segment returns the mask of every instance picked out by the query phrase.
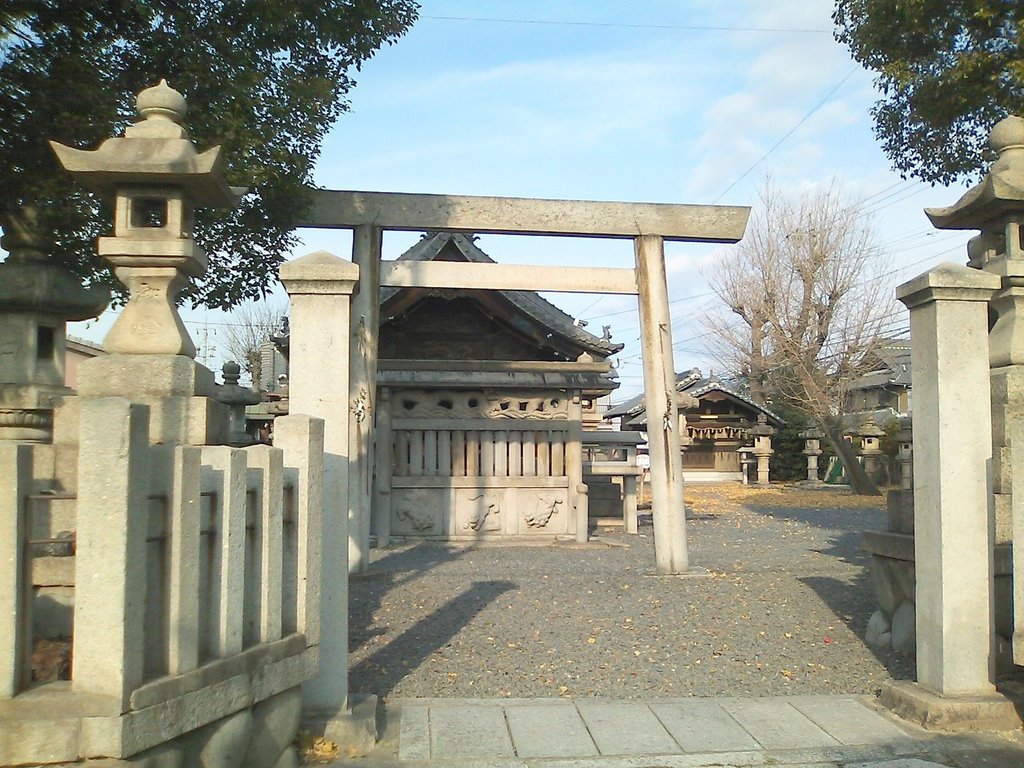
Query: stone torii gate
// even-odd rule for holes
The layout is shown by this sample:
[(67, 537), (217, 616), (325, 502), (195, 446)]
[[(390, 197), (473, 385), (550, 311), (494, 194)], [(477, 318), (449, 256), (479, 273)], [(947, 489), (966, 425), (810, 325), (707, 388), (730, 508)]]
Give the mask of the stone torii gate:
[[(315, 190), (311, 210), (299, 226), (354, 229), (353, 261), (359, 270), (359, 284), (352, 297), (350, 351), (349, 499), (350, 517), (350, 570), (365, 569), (368, 555), (370, 490), (372, 470), (368, 455), (376, 384), (378, 300), (379, 287), (403, 287), (546, 291), (638, 295), (646, 402), (661, 404), (652, 423), (665, 426), (650, 433), (652, 504), (655, 532), (657, 571), (668, 575), (688, 570), (679, 436), (673, 427), (675, 378), (664, 257), (664, 241), (737, 242), (743, 235), (750, 209), (742, 207), (708, 206)], [(636, 268), (586, 268), (438, 262), (380, 262), (381, 240), (384, 230), (564, 236), (633, 239)], [(290, 399), (305, 408), (305, 383), (291, 375)], [(586, 518), (577, 522), (577, 539), (586, 541)]]

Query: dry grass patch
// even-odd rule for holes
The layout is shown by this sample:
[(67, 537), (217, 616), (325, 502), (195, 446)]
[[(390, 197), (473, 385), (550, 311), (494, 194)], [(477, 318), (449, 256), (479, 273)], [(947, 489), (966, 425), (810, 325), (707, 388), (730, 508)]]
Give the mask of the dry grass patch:
[(813, 490), (781, 485), (762, 487), (734, 483), (728, 484), (699, 484), (691, 483), (685, 486), (685, 500), (688, 509), (695, 515), (717, 515), (735, 513), (742, 508), (754, 505), (772, 508), (793, 507), (811, 509), (853, 509), (876, 508), (884, 505), (884, 496), (855, 496), (847, 490), (828, 489)]

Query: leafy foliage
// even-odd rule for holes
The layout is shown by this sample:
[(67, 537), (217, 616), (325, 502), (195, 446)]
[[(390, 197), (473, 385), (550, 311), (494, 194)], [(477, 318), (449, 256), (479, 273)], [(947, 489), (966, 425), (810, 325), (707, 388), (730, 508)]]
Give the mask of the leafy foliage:
[(309, 184), (325, 133), (349, 106), (346, 95), (354, 84), (351, 74), (383, 44), (396, 41), (416, 18), (415, 0), (112, 0), (69, 3), (58, 0), (8, 0), (0, 16), (0, 218), (24, 205), (37, 204), (55, 258), (89, 281), (112, 281), (93, 256), (93, 243), (110, 222), (110, 210), (63, 175), (46, 140), (90, 149), (134, 120), (134, 94), (164, 78), (189, 99), (190, 114), (186, 122), (198, 147), (224, 145), (229, 183), (252, 189), (236, 211), (197, 211), (197, 239), (210, 256), (210, 271), (193, 288), (192, 303), (224, 308), (264, 295), (286, 251), (296, 243), (292, 225), (307, 202), (302, 189)]
[(855, 59), (879, 74), (875, 82), (882, 95), (873, 110), (876, 134), (897, 171), (924, 181), (946, 184), (959, 179), (979, 177), (992, 156), (986, 145), (991, 126), (1008, 114), (1024, 112), (1024, 5), (1017, 0), (837, 0), (833, 18), (837, 26), (835, 38), (849, 46)]

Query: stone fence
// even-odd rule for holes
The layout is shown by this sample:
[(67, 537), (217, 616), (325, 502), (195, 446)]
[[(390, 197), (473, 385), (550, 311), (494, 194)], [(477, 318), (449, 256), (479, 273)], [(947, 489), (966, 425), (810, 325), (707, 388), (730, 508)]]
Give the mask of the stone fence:
[[(322, 422), (298, 414), (278, 420), (275, 448), (150, 444), (150, 407), (121, 398), (68, 398), (56, 414), (53, 444), (0, 443), (0, 521), (0, 573), (5, 621), (0, 630), (0, 723), (16, 732), (0, 741), (0, 764), (70, 762), (89, 757), (129, 757), (205, 725), (248, 711), (260, 702), (276, 699), (263, 710), (292, 710), (297, 724), (301, 702), (297, 686), (317, 672), (319, 632), (320, 486), (323, 458)], [(274, 754), (261, 757), (271, 767), (289, 745), (286, 736)], [(70, 658), (61, 653), (62, 639), (70, 644)], [(41, 685), (45, 676), (68, 678)], [(59, 655), (53, 670), (47, 652)]]

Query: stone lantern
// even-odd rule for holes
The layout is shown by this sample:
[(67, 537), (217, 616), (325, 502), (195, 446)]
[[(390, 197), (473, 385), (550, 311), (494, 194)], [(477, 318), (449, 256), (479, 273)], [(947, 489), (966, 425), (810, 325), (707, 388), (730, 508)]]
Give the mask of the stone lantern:
[(898, 458), (900, 466), (900, 489), (905, 490), (913, 490), (913, 439), (912, 424), (909, 419), (901, 419), (900, 428), (896, 436), (898, 443)]
[(877, 482), (880, 466), (880, 459), (882, 454), (880, 440), (886, 434), (877, 425), (872, 418), (865, 422), (857, 433), (861, 440), (860, 454), (863, 459), (864, 473)]
[(773, 452), (771, 441), (771, 436), (776, 433), (776, 429), (767, 424), (767, 418), (764, 413), (760, 413), (757, 418), (757, 423), (748, 431), (753, 439), (753, 453), (757, 461), (757, 485), (769, 485), (769, 459)]
[(47, 442), (52, 438), (53, 410), (64, 396), (72, 393), (65, 386), (65, 343), (66, 321), (95, 318), (109, 302), (109, 291), (99, 287), (85, 288), (69, 271), (51, 262), (47, 253), (48, 245), (38, 231), (36, 209), (27, 207), (3, 219), (4, 235), (0, 243), (10, 254), (0, 266), (0, 440)]
[(230, 423), (227, 438), (227, 444), (235, 446), (252, 445), (255, 441), (246, 429), (246, 406), (260, 403), (261, 399), (260, 394), (247, 387), (240, 386), (239, 382), (241, 371), (240, 365), (234, 361), (228, 361), (222, 367), (222, 373), (223, 385), (218, 389), (217, 396), (218, 400), (228, 406), (230, 410)]
[(815, 486), (822, 484), (818, 477), (818, 458), (822, 452), (820, 441), (824, 436), (822, 432), (814, 427), (811, 427), (800, 432), (799, 437), (805, 440), (805, 447), (802, 452), (807, 458), (807, 479), (804, 485)]
[(194, 207), (233, 207), (244, 190), (229, 187), (223, 176), (223, 160), (220, 146), (198, 154), (182, 124), (187, 111), (184, 97), (163, 82), (138, 94), (137, 105), (141, 120), (127, 128), (123, 137), (108, 139), (96, 150), (81, 150), (50, 142), (62, 165), (78, 180), (115, 204), (114, 235), (98, 239), (98, 253), (112, 265), (118, 278), (129, 288), (129, 301), (103, 342), (108, 355), (83, 363), (80, 374), (79, 394), (90, 397), (123, 396), (149, 403), (154, 413), (153, 442), (204, 444), (223, 442), (227, 424), (226, 408), (207, 401), (215, 395), (213, 373), (194, 361), (196, 351), (176, 309), (175, 298), (191, 278), (205, 274), (208, 258), (192, 237)]
[[(996, 543), (1009, 543), (1013, 531), (1011, 494), (1014, 483), (1012, 425), (1024, 405), (1024, 239), (1024, 117), (1010, 116), (995, 124), (988, 142), (999, 155), (981, 182), (966, 193), (952, 206), (925, 210), (935, 228), (951, 230), (977, 229), (981, 231), (968, 244), (968, 266), (1000, 276), (1001, 286), (989, 303), (990, 315), (997, 316), (988, 337), (990, 365), (993, 446), (992, 455), (992, 484)], [(1024, 636), (1022, 632), (1016, 664), (1024, 664)], [(1018, 607), (1024, 616), (1024, 593), (1021, 589)], [(1024, 548), (1020, 549), (1019, 567), (1024, 568)]]

